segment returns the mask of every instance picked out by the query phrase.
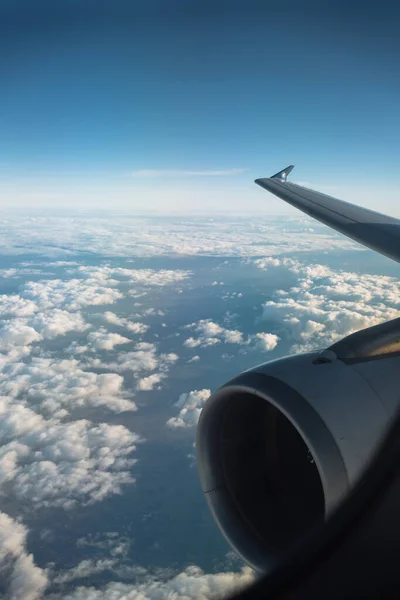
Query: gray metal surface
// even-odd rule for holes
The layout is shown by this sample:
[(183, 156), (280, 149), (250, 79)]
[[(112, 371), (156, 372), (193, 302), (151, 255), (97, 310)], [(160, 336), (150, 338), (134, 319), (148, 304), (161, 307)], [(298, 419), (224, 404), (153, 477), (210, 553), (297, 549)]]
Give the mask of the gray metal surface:
[[(225, 451), (238, 441), (238, 447), (244, 450), (259, 438), (269, 439), (273, 431), (266, 421), (260, 430), (260, 412), (253, 411), (253, 398), (277, 409), (299, 433), (315, 462), (323, 489), (325, 517), (330, 515), (357, 482), (378, 448), (399, 406), (398, 375), (400, 371), (400, 354), (376, 356), (355, 363), (338, 358), (332, 349), (322, 353), (317, 352), (288, 357), (260, 365), (238, 376), (212, 394), (202, 411), (197, 431), (196, 454), (202, 489), (215, 520), (226, 539), (248, 564), (259, 571), (272, 566), (288, 540), (277, 544), (276, 531), (283, 523), (278, 513), (274, 522), (274, 508), (258, 483), (266, 478), (262, 455), (253, 454), (250, 461), (238, 452), (233, 477), (238, 478), (234, 485), (242, 491), (241, 504), (235, 500), (235, 496), (225, 464)], [(237, 422), (236, 432), (223, 433), (227, 419)], [(251, 518), (261, 501), (265, 517)], [(245, 474), (252, 469), (260, 475), (250, 480)], [(246, 473), (239, 473), (241, 463), (246, 463)], [(323, 354), (327, 361), (318, 360)]]
[[(349, 486), (353, 485), (362, 472), (373, 452), (378, 446), (399, 404), (399, 394), (396, 375), (400, 370), (400, 356), (371, 360), (364, 367), (346, 363), (338, 359), (332, 359), (328, 363), (314, 364), (316, 353), (293, 356), (271, 362), (255, 367), (252, 371), (259, 372), (278, 378), (294, 389), (316, 410), (335, 440), (345, 464)], [(300, 432), (309, 446), (314, 447), (315, 432), (310, 430), (307, 423), (302, 423)], [(326, 489), (326, 507), (329, 512), (343, 498), (333, 495)], [(391, 385), (383, 390), (380, 380), (384, 372), (389, 383), (388, 375), (392, 373)], [(320, 468), (323, 484), (326, 478), (322, 464)]]
[[(290, 182), (286, 182), (288, 168), (270, 178), (262, 178), (254, 180), (257, 184), (278, 197), (312, 217), (356, 241), (400, 263), (400, 220), (335, 198)], [(285, 173), (285, 177), (280, 177), (281, 173)]]
[(325, 351), (325, 356), (328, 351), (332, 351), (336, 357), (348, 363), (352, 362), (354, 363), (372, 358), (383, 357), (394, 354), (400, 353), (400, 317), (399, 318), (356, 332), (335, 343)]

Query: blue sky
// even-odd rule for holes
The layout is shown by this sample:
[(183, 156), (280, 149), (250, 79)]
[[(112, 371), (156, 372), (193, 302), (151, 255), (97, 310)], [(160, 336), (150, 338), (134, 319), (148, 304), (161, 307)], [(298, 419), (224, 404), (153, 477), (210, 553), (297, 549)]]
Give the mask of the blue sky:
[(269, 200), (253, 183), (254, 178), (271, 174), (290, 163), (296, 163), (295, 180), (313, 185), (350, 200), (374, 206), (379, 189), (379, 208), (395, 211), (399, 184), (399, 91), (398, 65), (400, 46), (397, 40), (398, 8), (377, 11), (377, 6), (347, 8), (343, 1), (326, 8), (315, 2), (302, 3), (236, 2), (185, 2), (181, 1), (111, 2), (74, 1), (40, 2), (3, 2), (0, 11), (0, 74), (3, 88), (0, 97), (0, 206), (115, 208), (162, 211), (187, 209), (256, 210), (284, 210), (277, 200)]

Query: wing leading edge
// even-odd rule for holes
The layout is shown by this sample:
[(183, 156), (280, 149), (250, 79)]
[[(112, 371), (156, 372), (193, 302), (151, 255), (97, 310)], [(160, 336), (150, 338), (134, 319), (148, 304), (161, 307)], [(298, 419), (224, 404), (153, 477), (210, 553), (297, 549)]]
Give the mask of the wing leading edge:
[(354, 240), (400, 263), (400, 220), (335, 198), (287, 181), (287, 176), (293, 168), (293, 164), (269, 178), (256, 179), (255, 183), (312, 217)]

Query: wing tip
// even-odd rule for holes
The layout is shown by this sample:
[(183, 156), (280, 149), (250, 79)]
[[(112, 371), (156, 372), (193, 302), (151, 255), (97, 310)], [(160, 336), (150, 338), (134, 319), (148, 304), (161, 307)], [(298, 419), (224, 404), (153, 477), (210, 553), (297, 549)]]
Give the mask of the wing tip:
[(287, 177), (294, 168), (294, 165), (289, 165), (289, 166), (268, 178), (258, 178), (254, 180), (254, 184), (255, 183), (262, 186), (262, 182), (266, 181), (268, 179), (274, 179), (278, 180), (282, 182), (286, 182), (287, 181)]
[(275, 174), (270, 177), (272, 179), (278, 179), (282, 181), (286, 181), (287, 179), (287, 177), (294, 168), (294, 165), (289, 165), (289, 166)]

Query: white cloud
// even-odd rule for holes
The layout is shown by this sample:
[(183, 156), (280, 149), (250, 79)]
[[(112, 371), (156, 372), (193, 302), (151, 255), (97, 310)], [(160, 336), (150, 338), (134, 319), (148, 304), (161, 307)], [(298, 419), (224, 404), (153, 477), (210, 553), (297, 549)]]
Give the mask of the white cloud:
[(279, 340), (278, 336), (274, 334), (261, 332), (256, 334), (254, 336), (257, 341), (256, 345), (262, 350), (267, 352), (271, 351), (276, 348)]
[(119, 494), (123, 485), (134, 482), (131, 471), (135, 461), (131, 456), (141, 438), (121, 425), (93, 424), (86, 419), (67, 423), (60, 423), (53, 419), (46, 420), (31, 409), (11, 402), (3, 398), (0, 402), (0, 474), (2, 481), (8, 481), (8, 494), (31, 509), (55, 506), (70, 509), (78, 503), (85, 505), (97, 502), (112, 494)]
[(116, 563), (115, 559), (106, 558), (104, 559), (86, 559), (82, 561), (75, 567), (54, 577), (53, 582), (55, 584), (64, 584), (78, 579), (87, 578), (99, 573), (112, 570)]
[(119, 372), (130, 371), (136, 375), (141, 375), (147, 372), (151, 372), (157, 370), (164, 375), (167, 373), (171, 365), (180, 358), (175, 353), (157, 354), (157, 347), (155, 344), (146, 342), (138, 342), (135, 346), (133, 351), (127, 352), (120, 352), (117, 356), (115, 362), (109, 363), (103, 363), (100, 359), (96, 358), (89, 360), (88, 363), (93, 367), (113, 370)]
[(19, 347), (26, 347), (35, 342), (39, 342), (44, 339), (53, 339), (70, 331), (83, 331), (91, 327), (84, 320), (80, 313), (72, 313), (58, 309), (53, 309), (46, 311), (40, 312), (24, 318), (17, 317), (3, 321), (0, 327), (0, 349), (4, 351)]
[(76, 544), (78, 548), (91, 548), (96, 550), (107, 551), (111, 557), (120, 557), (126, 555), (132, 542), (131, 538), (124, 536), (120, 536), (117, 531), (109, 531), (107, 532), (98, 532), (79, 538), (78, 539)]
[(139, 380), (137, 386), (137, 390), (144, 391), (148, 391), (153, 390), (155, 386), (161, 382), (165, 377), (165, 375), (161, 374), (153, 374), (151, 375), (143, 378)]
[[(101, 588), (89, 587), (79, 587), (61, 597), (65, 600), (105, 600), (111, 598), (115, 600), (164, 600), (178, 599), (187, 600), (209, 600), (228, 597), (253, 583), (255, 579), (255, 573), (248, 567), (244, 567), (240, 572), (224, 572), (213, 574), (207, 574), (196, 566), (189, 566), (184, 571), (169, 579), (165, 577), (152, 575), (146, 572), (142, 573), (143, 581), (136, 584), (117, 582), (112, 582)], [(49, 596), (54, 600), (61, 596)]]
[[(23, 268), (10, 268), (8, 269), (0, 269), (0, 276), (4, 278), (16, 278), (25, 277), (29, 275), (43, 275), (43, 271), (41, 269)], [(52, 275), (52, 273), (47, 272), (46, 275)]]
[(118, 316), (114, 313), (110, 311), (107, 311), (102, 314), (103, 319), (107, 322), (121, 327), (125, 327), (126, 325), (127, 319)]
[(131, 371), (135, 374), (139, 374), (144, 372), (153, 371), (159, 368), (159, 359), (157, 355), (157, 350), (155, 344), (142, 342), (135, 346), (135, 350), (128, 352), (120, 352), (116, 358), (116, 361), (107, 365), (96, 359), (92, 362), (93, 366), (97, 365), (100, 367), (118, 371)]
[(42, 341), (42, 337), (34, 328), (25, 325), (25, 321), (18, 319), (13, 319), (15, 320), (4, 321), (1, 326), (0, 331), (0, 350), (8, 350), (18, 346), (28, 346), (34, 342)]
[(47, 585), (47, 573), (34, 564), (32, 554), (28, 554), (26, 547), (26, 539), (28, 531), (24, 525), (16, 521), (3, 512), (0, 512), (0, 568), (3, 582), (7, 584), (7, 594), (4, 600), (39, 600)]
[(271, 351), (277, 346), (279, 339), (276, 335), (269, 333), (259, 333), (254, 335), (250, 335), (247, 339), (244, 338), (243, 333), (238, 330), (230, 330), (223, 327), (209, 319), (204, 319), (186, 326), (186, 328), (195, 330), (200, 336), (196, 338), (190, 337), (184, 341), (183, 345), (189, 348), (202, 347), (206, 347), (217, 344), (221, 342), (246, 346), (251, 350)]
[(18, 362), (6, 364), (0, 374), (0, 393), (15, 398), (26, 398), (35, 409), (44, 414), (59, 417), (64, 417), (75, 408), (90, 407), (103, 407), (116, 412), (136, 409), (134, 402), (126, 397), (127, 395), (122, 391), (123, 377), (116, 373), (98, 374), (82, 370), (77, 359), (63, 360), (56, 360), (48, 358), (33, 357), (30, 363)]
[(103, 305), (112, 304), (117, 300), (124, 296), (118, 289), (110, 286), (115, 284), (108, 280), (106, 285), (91, 279), (84, 280), (80, 279), (74, 279), (66, 280), (56, 279), (56, 280), (33, 282), (28, 282), (23, 289), (23, 295), (39, 304), (42, 309), (57, 308), (63, 308), (70, 311), (77, 311), (84, 307), (94, 305)]
[(254, 264), (256, 264), (258, 268), (260, 268), (266, 270), (270, 267), (276, 267), (281, 265), (281, 260), (277, 258), (271, 257), (267, 257), (263, 258), (254, 260)]
[(81, 355), (91, 351), (91, 348), (87, 345), (82, 345), (75, 341), (74, 340), (65, 350), (66, 353), (71, 354), (75, 356)]
[[(158, 315), (159, 316), (165, 316), (165, 311), (159, 310), (161, 309), (156, 310), (156, 309), (151, 307), (147, 309), (146, 308), (143, 312), (143, 315), (148, 316)], [(135, 304), (138, 306), (142, 306), (142, 304), (137, 304), (139, 303)]]
[(170, 418), (167, 422), (166, 425), (171, 428), (182, 428), (195, 426), (197, 423), (202, 409), (206, 401), (212, 393), (209, 389), (204, 389), (200, 390), (194, 390), (188, 393), (184, 393), (180, 395), (179, 399), (175, 404), (180, 410), (177, 417)]
[(104, 328), (100, 328), (98, 331), (92, 332), (87, 336), (88, 341), (94, 350), (112, 350), (115, 346), (130, 343), (133, 341), (118, 334), (114, 333), (107, 332)]
[(223, 334), (223, 338), (225, 342), (225, 343), (238, 344), (244, 344), (243, 333), (237, 330), (224, 330)]
[(243, 168), (231, 168), (233, 169), (201, 170), (194, 171), (188, 170), (158, 169), (144, 169), (131, 172), (131, 177), (145, 178), (168, 177), (196, 177), (219, 176), (229, 176), (243, 173), (247, 170)]
[(195, 326), (195, 330), (199, 332), (206, 337), (215, 337), (223, 333), (224, 329), (219, 325), (208, 319), (204, 320), (200, 320)]
[(148, 326), (140, 322), (132, 322), (125, 318), (119, 317), (114, 313), (110, 311), (106, 311), (103, 315), (103, 317), (108, 323), (122, 327), (127, 328), (131, 332), (135, 334), (143, 334), (148, 330)]
[(198, 322), (187, 325), (186, 328), (193, 329), (200, 336), (196, 338), (190, 337), (184, 341), (184, 346), (191, 348), (198, 347), (198, 346), (205, 347), (223, 342), (234, 344), (245, 344), (242, 332), (235, 330), (229, 330), (224, 328), (210, 319), (203, 319)]
[(150, 327), (140, 322), (131, 322), (127, 321), (125, 326), (131, 333), (136, 334), (142, 334), (146, 332), (149, 328)]
[(38, 311), (38, 306), (32, 301), (21, 297), (17, 295), (0, 295), (0, 318), (10, 317), (21, 318), (29, 316), (33, 314)]
[(71, 331), (83, 331), (89, 328), (91, 326), (85, 322), (80, 312), (72, 313), (68, 311), (56, 308), (49, 311), (38, 313), (27, 322), (38, 331), (44, 339), (52, 339)]
[(205, 347), (213, 345), (220, 343), (220, 339), (215, 337), (201, 338), (197, 338), (189, 337), (184, 341), (183, 345), (189, 348), (193, 348), (201, 346), (201, 347)]
[(105, 282), (109, 281), (112, 277), (116, 277), (124, 279), (130, 282), (145, 286), (162, 286), (185, 280), (191, 275), (191, 271), (159, 269), (161, 270), (149, 269), (130, 269), (119, 267), (112, 267), (104, 265), (99, 267), (91, 266), (82, 266), (77, 268), (76, 272), (87, 277), (89, 280), (97, 280)]
[[(293, 351), (309, 350), (328, 345), (347, 335), (358, 330), (398, 317), (400, 309), (399, 280), (393, 277), (354, 273), (340, 270), (336, 271), (324, 265), (309, 265), (293, 259), (281, 259), (279, 264), (297, 276), (297, 284), (287, 291), (277, 289), (273, 299), (263, 304), (263, 319), (276, 322), (279, 333), (294, 343)], [(258, 259), (256, 263), (259, 268), (270, 268), (270, 264), (265, 265)]]

